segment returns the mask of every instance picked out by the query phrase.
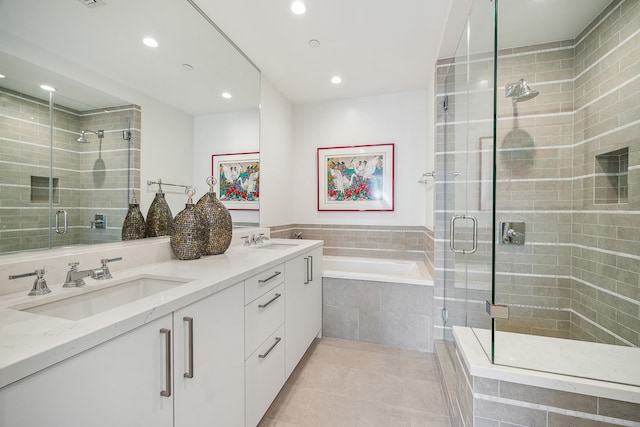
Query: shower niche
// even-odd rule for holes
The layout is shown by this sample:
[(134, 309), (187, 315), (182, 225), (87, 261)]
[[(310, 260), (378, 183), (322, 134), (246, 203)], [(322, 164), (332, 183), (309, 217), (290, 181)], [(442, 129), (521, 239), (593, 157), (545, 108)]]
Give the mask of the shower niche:
[(594, 187), (594, 204), (623, 204), (628, 203), (628, 177), (629, 147), (620, 149), (595, 156)]

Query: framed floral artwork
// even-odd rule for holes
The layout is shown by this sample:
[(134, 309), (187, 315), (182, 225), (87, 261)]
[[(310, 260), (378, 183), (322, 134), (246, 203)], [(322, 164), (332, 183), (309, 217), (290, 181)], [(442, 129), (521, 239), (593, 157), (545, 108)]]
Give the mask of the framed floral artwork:
[(394, 211), (394, 144), (366, 145), (317, 148), (318, 174), (318, 211)]
[(260, 168), (258, 152), (249, 152), (246, 153), (216, 154), (212, 155), (212, 175), (217, 181), (216, 187), (219, 200), (229, 209), (234, 210), (259, 210), (260, 185), (259, 172)]

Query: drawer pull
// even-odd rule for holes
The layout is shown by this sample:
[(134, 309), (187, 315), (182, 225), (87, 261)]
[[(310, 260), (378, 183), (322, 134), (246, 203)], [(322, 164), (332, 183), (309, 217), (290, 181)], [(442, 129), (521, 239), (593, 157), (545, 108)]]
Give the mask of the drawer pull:
[(271, 304), (275, 301), (280, 297), (283, 295), (276, 293), (274, 297), (270, 300), (264, 304), (259, 304), (258, 307), (262, 309), (263, 308), (265, 308)]
[(267, 351), (263, 354), (259, 354), (258, 357), (262, 359), (266, 358), (269, 354), (278, 344), (281, 340), (283, 338), (277, 337), (276, 336), (275, 341)]
[(188, 328), (188, 345), (189, 359), (188, 357), (189, 363), (188, 372), (184, 373), (184, 378), (193, 378), (194, 374), (194, 357), (193, 326), (193, 317), (183, 317), (183, 321), (187, 322)]
[(171, 350), (172, 346), (171, 341), (171, 330), (164, 328), (160, 329), (160, 333), (166, 335), (166, 345), (165, 349), (166, 353), (166, 374), (166, 389), (161, 391), (160, 395), (164, 397), (170, 397), (172, 393), (171, 365)]
[(266, 283), (271, 280), (280, 275), (282, 273), (279, 271), (275, 271), (275, 273), (271, 276), (265, 279), (262, 279), (258, 280), (258, 283), (262, 284)]

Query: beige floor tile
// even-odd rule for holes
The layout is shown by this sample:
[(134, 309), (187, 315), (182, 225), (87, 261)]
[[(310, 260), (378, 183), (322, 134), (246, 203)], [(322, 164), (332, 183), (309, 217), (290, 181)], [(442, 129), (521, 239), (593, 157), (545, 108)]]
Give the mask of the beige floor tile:
[(373, 344), (335, 339), (324, 338), (314, 342), (305, 356), (293, 373), (261, 422), (259, 427), (384, 427), (446, 427), (450, 426), (435, 355)]

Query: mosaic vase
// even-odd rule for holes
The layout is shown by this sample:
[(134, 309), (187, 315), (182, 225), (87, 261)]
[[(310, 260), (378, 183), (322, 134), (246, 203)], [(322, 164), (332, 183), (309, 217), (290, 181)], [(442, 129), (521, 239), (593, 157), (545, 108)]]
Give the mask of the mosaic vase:
[(209, 226), (207, 219), (202, 213), (193, 203), (191, 197), (193, 193), (189, 193), (189, 198), (184, 210), (177, 214), (173, 220), (170, 227), (170, 244), (173, 251), (177, 258), (181, 260), (188, 260), (197, 259), (206, 254), (206, 250), (209, 234), (208, 232)]
[(210, 183), (211, 188), (209, 192), (202, 196), (197, 203), (197, 207), (207, 219), (209, 225), (208, 230), (208, 242), (206, 248), (206, 255), (215, 255), (224, 253), (230, 245), (232, 237), (232, 220), (229, 212), (222, 202), (219, 201)]
[(157, 193), (148, 211), (145, 230), (145, 237), (153, 237), (169, 235), (172, 218), (172, 213), (164, 197), (164, 193), (160, 189)]
[(145, 237), (145, 221), (143, 215), (140, 210), (139, 205), (134, 193), (131, 203), (129, 205), (129, 209), (124, 220), (122, 228), (122, 241), (140, 239)]

